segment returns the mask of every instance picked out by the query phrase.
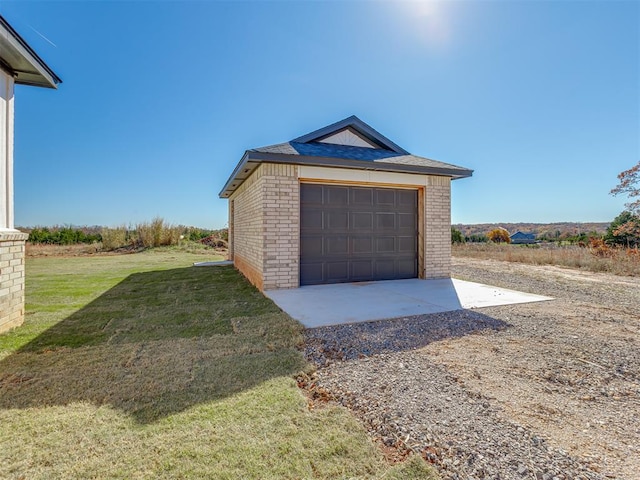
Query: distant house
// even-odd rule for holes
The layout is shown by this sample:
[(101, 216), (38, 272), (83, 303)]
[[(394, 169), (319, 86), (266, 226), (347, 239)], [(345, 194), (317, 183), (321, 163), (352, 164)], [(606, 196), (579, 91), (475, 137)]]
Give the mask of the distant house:
[(411, 154), (356, 117), (352, 116), (285, 143), (247, 150), (220, 193), (220, 197), (229, 199), (229, 252), (236, 268), (261, 290), (295, 288), (305, 285), (412, 278), (441, 278), (450, 276), (451, 227), (450, 220), (450, 185), (452, 180), (472, 176), (472, 170)]
[(518, 231), (510, 236), (511, 242), (513, 244), (531, 244), (536, 243), (535, 234), (531, 233), (525, 233)]
[(14, 85), (27, 85), (36, 87), (55, 88), (62, 81), (9, 24), (4, 18), (0, 16), (0, 234), (0, 333), (22, 324), (24, 316), (24, 277), (25, 267), (24, 263), (25, 243), (28, 236), (14, 228), (13, 184), (14, 107)]

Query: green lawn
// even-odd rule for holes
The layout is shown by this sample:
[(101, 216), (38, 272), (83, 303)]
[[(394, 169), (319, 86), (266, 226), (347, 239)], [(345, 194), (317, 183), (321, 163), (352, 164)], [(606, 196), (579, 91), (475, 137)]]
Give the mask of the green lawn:
[(214, 478), (218, 479), (319, 478), (432, 478), (427, 467), (419, 458), (390, 468), (355, 419), (344, 408), (330, 407), (310, 411), (292, 376), (309, 367), (296, 348), (301, 341), (301, 326), (289, 318), (230, 267), (191, 268), (191, 264), (204, 256), (174, 249), (159, 249), (131, 255), (27, 259), (27, 314), (24, 326), (0, 337), (0, 478)]

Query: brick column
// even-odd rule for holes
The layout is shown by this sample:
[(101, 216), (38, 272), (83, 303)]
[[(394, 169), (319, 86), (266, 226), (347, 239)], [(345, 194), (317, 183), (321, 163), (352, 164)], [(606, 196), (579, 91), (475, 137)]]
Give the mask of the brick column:
[(0, 69), (0, 333), (22, 324), (24, 319), (24, 265), (25, 243), (28, 236), (14, 229), (13, 186), (13, 155), (14, 133), (14, 79), (12, 74)]
[(294, 288), (299, 287), (299, 253), (300, 195), (297, 166), (293, 165), (269, 164), (263, 164), (264, 198), (263, 248), (264, 254), (263, 277), (263, 290), (275, 289)]
[(0, 232), (0, 333), (21, 325), (24, 320), (25, 286), (25, 242), (29, 235), (19, 232)]
[(450, 278), (451, 262), (451, 223), (450, 178), (446, 177), (429, 176), (425, 191), (425, 241), (424, 248), (425, 254), (424, 258), (425, 278)]

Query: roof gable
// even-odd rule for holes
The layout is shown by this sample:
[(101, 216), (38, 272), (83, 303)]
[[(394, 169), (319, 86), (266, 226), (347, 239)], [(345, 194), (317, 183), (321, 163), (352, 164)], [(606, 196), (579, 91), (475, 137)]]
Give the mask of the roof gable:
[[(390, 140), (354, 115), (340, 121), (294, 139), (290, 142), (303, 143), (320, 142), (351, 146), (356, 146), (383, 149), (406, 155), (410, 153)], [(347, 141), (352, 140), (354, 135), (367, 145), (354, 145), (351, 143), (337, 143), (335, 140), (339, 138)], [(327, 141), (327, 139), (333, 139), (333, 141)], [(345, 135), (345, 131), (350, 133)]]
[(274, 163), (331, 167), (444, 176), (454, 179), (470, 177), (474, 171), (466, 168), (411, 154), (356, 117), (352, 116), (345, 119), (284, 143), (255, 148), (247, 150), (219, 194), (223, 198), (228, 198), (253, 172), (263, 162)]
[(380, 148), (380, 146), (373, 143), (358, 135), (355, 131), (350, 128), (346, 128), (341, 130), (322, 139), (318, 140), (319, 143), (324, 143), (337, 145), (350, 146), (369, 148)]

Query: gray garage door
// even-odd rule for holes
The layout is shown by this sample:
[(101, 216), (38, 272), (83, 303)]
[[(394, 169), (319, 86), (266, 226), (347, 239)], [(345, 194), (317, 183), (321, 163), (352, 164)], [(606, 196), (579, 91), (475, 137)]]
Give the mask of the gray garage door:
[(301, 232), (300, 285), (363, 281), (414, 278), (418, 276), (417, 240), (417, 190), (310, 184), (301, 184)]

